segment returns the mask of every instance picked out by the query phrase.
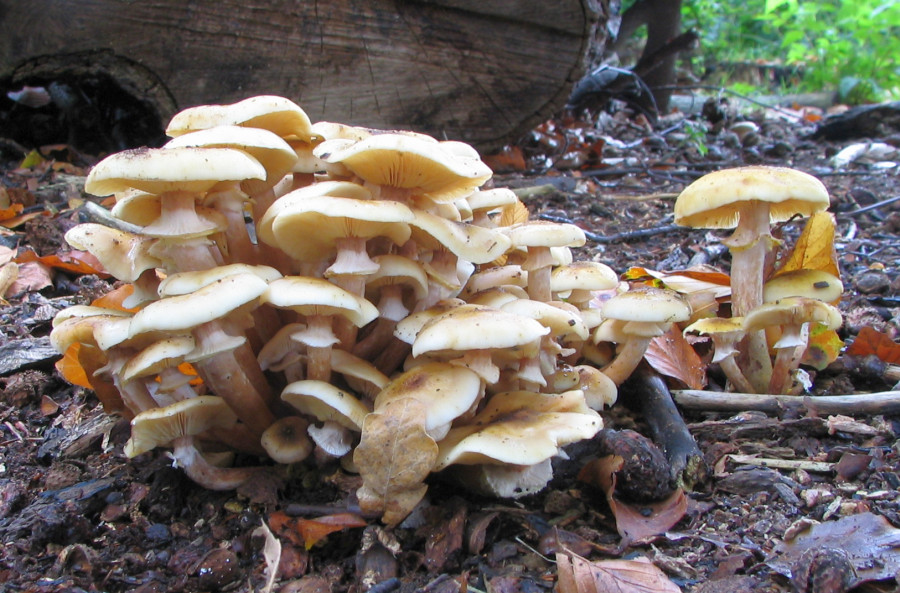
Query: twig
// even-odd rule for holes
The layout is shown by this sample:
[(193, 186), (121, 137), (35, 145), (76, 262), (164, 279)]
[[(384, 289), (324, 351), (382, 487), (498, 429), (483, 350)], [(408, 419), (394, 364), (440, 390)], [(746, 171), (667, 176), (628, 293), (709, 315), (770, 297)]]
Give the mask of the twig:
[(870, 415), (900, 413), (900, 391), (892, 391), (864, 394), (826, 396), (800, 396), (717, 392), (697, 390), (672, 390), (672, 395), (676, 403), (683, 408), (693, 410), (730, 412), (757, 411), (775, 414), (789, 413), (795, 415), (803, 411), (815, 414)]
[[(642, 229), (609, 235), (603, 235), (582, 229), (587, 239), (597, 243), (605, 243), (627, 241), (644, 238), (655, 235), (669, 233), (675, 231), (687, 231), (689, 228), (676, 225), (665, 225), (649, 229)], [(555, 222), (574, 224), (574, 221), (569, 218), (545, 214), (540, 214), (538, 218)]]
[(641, 412), (650, 429), (652, 438), (662, 449), (671, 466), (671, 474), (677, 485), (689, 489), (706, 479), (708, 472), (702, 453), (686, 425), (663, 379), (652, 369), (646, 363), (642, 363), (638, 368), (620, 388), (620, 399), (630, 408)]
[(837, 218), (848, 218), (867, 212), (875, 210), (898, 201), (900, 201), (900, 195), (898, 195), (857, 209), (852, 211), (837, 214)]
[(828, 462), (820, 462), (809, 460), (795, 460), (772, 458), (764, 458), (751, 455), (741, 455), (731, 454), (726, 456), (730, 460), (738, 464), (747, 465), (752, 465), (769, 468), (790, 470), (803, 469), (801, 470), (822, 473), (829, 473), (833, 471), (836, 464)]

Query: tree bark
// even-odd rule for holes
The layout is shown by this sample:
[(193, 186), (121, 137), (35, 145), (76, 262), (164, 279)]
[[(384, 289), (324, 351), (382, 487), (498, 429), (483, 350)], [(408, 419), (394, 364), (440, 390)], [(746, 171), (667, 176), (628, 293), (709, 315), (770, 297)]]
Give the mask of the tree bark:
[(523, 1), (435, 0), (332, 0), (328, 2), (299, 2), (288, 0), (156, 0), (152, 2), (123, 2), (119, 0), (0, 0), (0, 86), (47, 83), (66, 71), (71, 60), (109, 70), (152, 102), (165, 120), (177, 109), (204, 103), (230, 103), (255, 94), (279, 94), (298, 102), (314, 121), (327, 120), (370, 127), (412, 129), (439, 137), (463, 140), (485, 149), (514, 139), (562, 108), (572, 87), (586, 68), (585, 58), (591, 45), (605, 42), (606, 0)]

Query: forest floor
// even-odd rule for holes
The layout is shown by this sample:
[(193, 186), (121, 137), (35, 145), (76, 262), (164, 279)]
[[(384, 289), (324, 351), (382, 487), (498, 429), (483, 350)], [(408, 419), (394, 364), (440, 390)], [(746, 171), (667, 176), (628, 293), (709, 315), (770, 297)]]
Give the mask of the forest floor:
[[(67, 384), (54, 369), (46, 340), (54, 314), (70, 305), (89, 302), (111, 288), (111, 281), (54, 268), (50, 284), (8, 293), (0, 314), (0, 528), (0, 592), (103, 591), (116, 592), (262, 591), (266, 583), (265, 539), (256, 530), (266, 521), (282, 545), (275, 589), (287, 592), (403, 591), (525, 593), (545, 591), (590, 591), (580, 580), (557, 583), (560, 553), (574, 553), (613, 575), (620, 591), (663, 590), (604, 560), (645, 558), (661, 572), (667, 585), (699, 593), (736, 593), (748, 591), (896, 591), (900, 559), (900, 413), (871, 406), (837, 415), (815, 413), (815, 403), (778, 411), (681, 409), (683, 416), (709, 471), (680, 497), (678, 521), (662, 532), (630, 542), (620, 535), (611, 501), (594, 485), (579, 478), (579, 469), (599, 455), (597, 442), (581, 443), (556, 465), (556, 477), (543, 492), (514, 501), (478, 498), (435, 480), (415, 520), (389, 531), (373, 520), (347, 523), (327, 536), (303, 540), (316, 517), (352, 511), (358, 479), (336, 467), (305, 464), (231, 492), (212, 492), (192, 484), (161, 450), (128, 461), (122, 452), (129, 424), (105, 414), (92, 392)], [(866, 208), (900, 194), (893, 154), (863, 149), (847, 164), (835, 163), (834, 156), (851, 144), (873, 140), (900, 147), (898, 130), (867, 138), (813, 139), (818, 119), (809, 111), (721, 102), (693, 117), (671, 116), (653, 126), (622, 112), (586, 120), (554, 119), (490, 162), (497, 172), (493, 185), (517, 188), (533, 217), (574, 222), (590, 234), (576, 257), (604, 262), (620, 273), (636, 265), (652, 270), (678, 270), (701, 264), (727, 272), (729, 259), (720, 233), (672, 226), (673, 199), (689, 182), (712, 170), (749, 164), (787, 165), (818, 176), (830, 191), (836, 222), (835, 244), (846, 290), (840, 306), (846, 320), (838, 335), (849, 345), (865, 326), (897, 339), (900, 301), (900, 201)], [(5, 153), (1, 190), (36, 215), (0, 235), (0, 244), (49, 257), (68, 250), (61, 235), (80, 220), (83, 176), (91, 161), (63, 146), (42, 163), (20, 169), (21, 157)], [(850, 368), (843, 356), (814, 376), (812, 396), (890, 392), (898, 378), (882, 369)], [(617, 404), (603, 415), (607, 429), (647, 431), (642, 413)], [(753, 121), (759, 128), (742, 141), (731, 129), (737, 121)], [(778, 231), (788, 242), (799, 234), (803, 221), (784, 223)], [(631, 502), (640, 514), (653, 515), (653, 503)], [(706, 390), (717, 390), (716, 376)]]

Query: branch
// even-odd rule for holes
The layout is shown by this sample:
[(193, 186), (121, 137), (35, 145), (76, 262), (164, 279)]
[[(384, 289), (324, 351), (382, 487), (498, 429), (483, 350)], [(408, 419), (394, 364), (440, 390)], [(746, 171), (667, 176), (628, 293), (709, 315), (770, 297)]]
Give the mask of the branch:
[(892, 391), (864, 394), (825, 396), (800, 396), (717, 392), (696, 390), (672, 390), (672, 395), (676, 403), (683, 408), (691, 410), (728, 412), (759, 411), (774, 414), (782, 414), (797, 415), (802, 412), (813, 414), (871, 415), (900, 413), (900, 391)]

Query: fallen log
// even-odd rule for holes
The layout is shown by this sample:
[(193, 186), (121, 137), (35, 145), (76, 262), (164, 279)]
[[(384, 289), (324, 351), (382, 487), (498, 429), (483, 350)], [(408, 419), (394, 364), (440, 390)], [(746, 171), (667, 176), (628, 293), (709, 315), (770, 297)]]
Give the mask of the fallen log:
[(115, 0), (84, 2), (49, 0), (0, 0), (0, 90), (9, 91), (27, 85), (46, 85), (80, 76), (108, 76), (165, 121), (178, 109), (205, 103), (228, 103), (256, 94), (277, 94), (296, 100), (314, 121), (327, 120), (370, 127), (412, 129), (443, 138), (464, 140), (481, 148), (495, 147), (516, 137), (563, 108), (573, 85), (585, 70), (590, 48), (604, 45), (609, 0), (515, 1), (482, 2), (477, 0), (332, 0), (326, 3), (282, 0), (122, 2)]

